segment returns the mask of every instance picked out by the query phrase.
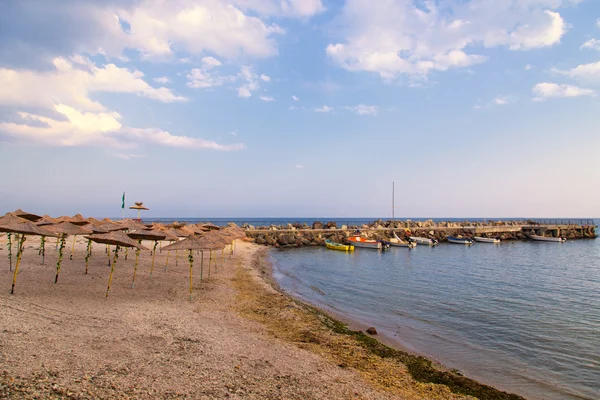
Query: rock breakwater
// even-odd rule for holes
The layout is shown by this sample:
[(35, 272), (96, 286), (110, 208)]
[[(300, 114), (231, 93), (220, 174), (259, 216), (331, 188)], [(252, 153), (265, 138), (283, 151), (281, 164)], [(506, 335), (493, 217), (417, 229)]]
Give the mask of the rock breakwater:
[(419, 236), (446, 242), (448, 236), (458, 236), (470, 238), (476, 236), (497, 238), (501, 240), (526, 240), (532, 234), (545, 236), (564, 237), (569, 240), (591, 238), (597, 238), (596, 227), (591, 223), (578, 224), (574, 223), (563, 223), (543, 224), (532, 221), (518, 221), (458, 222), (410, 221), (385, 221), (379, 220), (372, 223), (358, 226), (339, 226), (334, 222), (314, 222), (311, 226), (304, 224), (289, 224), (282, 226), (270, 226), (256, 227), (249, 225), (244, 225), (247, 236), (253, 239), (257, 244), (280, 247), (324, 246), (326, 240), (348, 244), (348, 238), (359, 232), (363, 237), (379, 240), (389, 240), (395, 234), (402, 239), (407, 239), (411, 236)]

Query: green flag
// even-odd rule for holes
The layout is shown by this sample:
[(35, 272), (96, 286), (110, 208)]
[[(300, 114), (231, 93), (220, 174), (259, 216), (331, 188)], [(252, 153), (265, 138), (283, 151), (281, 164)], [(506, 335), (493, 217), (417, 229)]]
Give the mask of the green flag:
[(126, 208), (125, 207), (125, 193), (124, 191), (122, 198), (122, 209)]

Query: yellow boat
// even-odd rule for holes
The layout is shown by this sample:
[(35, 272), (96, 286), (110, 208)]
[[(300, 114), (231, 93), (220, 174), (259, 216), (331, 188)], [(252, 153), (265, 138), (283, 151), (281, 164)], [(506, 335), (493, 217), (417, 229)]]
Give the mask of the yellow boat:
[(327, 240), (326, 241), (326, 246), (327, 248), (332, 250), (347, 251), (354, 251), (354, 246), (350, 245), (345, 245)]

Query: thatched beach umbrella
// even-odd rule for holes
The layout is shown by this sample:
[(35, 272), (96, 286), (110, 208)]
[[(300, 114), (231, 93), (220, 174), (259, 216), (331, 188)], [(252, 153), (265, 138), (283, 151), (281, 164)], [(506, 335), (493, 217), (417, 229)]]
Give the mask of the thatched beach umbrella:
[(128, 207), (131, 209), (135, 209), (138, 210), (138, 220), (141, 220), (140, 215), (140, 211), (143, 210), (148, 210), (150, 209), (144, 206), (143, 207), (143, 202), (135, 202), (135, 204), (136, 205)]
[(20, 209), (18, 209), (12, 212), (15, 216), (23, 218), (29, 221), (34, 222), (40, 219), (42, 217), (40, 216), (32, 213), (26, 212)]
[[(16, 216), (14, 213), (10, 212), (3, 215), (5, 216), (0, 217), (0, 226), (5, 225), (12, 225), (26, 222), (30, 222), (29, 220)], [(12, 232), (7, 232), (8, 255), (9, 261), (9, 271), (12, 271), (12, 236), (13, 236)], [(18, 242), (18, 237), (16, 234), (17, 238), (17, 244)]]
[(222, 229), (220, 227), (211, 223), (201, 223), (203, 224), (198, 224), (200, 229), (206, 232), (207, 231), (218, 230)]
[(157, 244), (159, 240), (164, 240), (167, 236), (163, 233), (154, 231), (142, 230), (138, 230), (140, 231), (135, 231), (127, 233), (130, 238), (140, 240), (153, 240), (154, 244), (152, 252), (152, 261), (150, 274), (150, 278), (152, 277), (155, 260), (155, 256)]
[(148, 229), (145, 225), (137, 221), (135, 221), (131, 219), (125, 219), (127, 220), (118, 221), (117, 220), (116, 225), (123, 227), (131, 231), (144, 230)]
[(133, 247), (139, 250), (147, 250), (147, 248), (142, 245), (131, 238), (121, 231), (115, 231), (110, 233), (102, 234), (93, 234), (87, 237), (89, 239), (95, 242), (110, 245), (115, 245), (115, 253), (114, 255), (106, 293), (107, 298), (109, 293), (115, 266), (118, 256), (118, 252), (121, 247)]
[(218, 249), (220, 245), (210, 239), (205, 237), (199, 238), (195, 235), (190, 235), (185, 239), (165, 247), (164, 249), (168, 251), (171, 250), (189, 250), (188, 257), (190, 265), (190, 300), (192, 300), (193, 276), (193, 250), (198, 250), (202, 252), (201, 271), (201, 279), (202, 281), (203, 265), (203, 251), (211, 251), (214, 249)]
[(55, 219), (47, 215), (43, 215), (42, 218), (36, 221), (35, 222), (36, 225), (41, 226), (50, 225), (58, 223), (59, 222)]
[(22, 234), (18, 246), (17, 260), (13, 276), (12, 288), (11, 289), (11, 294), (14, 294), (14, 289), (18, 272), (18, 269), (22, 255), (24, 243), (26, 239), (26, 235), (53, 236), (55, 236), (54, 233), (38, 226), (29, 221), (26, 222), (13, 224), (8, 224), (0, 226), (0, 232), (6, 232)]
[(76, 236), (79, 235), (91, 234), (93, 231), (87, 227), (79, 226), (73, 224), (69, 222), (62, 222), (55, 225), (49, 225), (44, 228), (60, 236), (60, 242), (61, 240), (59, 251), (55, 281), (56, 285), (60, 271), (63, 254), (62, 254), (65, 242), (66, 235), (73, 235), (73, 245), (71, 254), (70, 259), (72, 259), (75, 244)]
[[(161, 230), (158, 232), (165, 234), (165, 239), (163, 240), (167, 240), (171, 242), (171, 244), (179, 240), (176, 232), (173, 231), (173, 229), (164, 229), (166, 230)], [(170, 251), (171, 250), (167, 250), (167, 255), (164, 270), (167, 271), (169, 259)], [(162, 247), (161, 250), (162, 252)]]
[(88, 219), (84, 218), (81, 214), (76, 214), (68, 219), (66, 222), (68, 222), (72, 224), (82, 226), (80, 225), (85, 225), (89, 223)]

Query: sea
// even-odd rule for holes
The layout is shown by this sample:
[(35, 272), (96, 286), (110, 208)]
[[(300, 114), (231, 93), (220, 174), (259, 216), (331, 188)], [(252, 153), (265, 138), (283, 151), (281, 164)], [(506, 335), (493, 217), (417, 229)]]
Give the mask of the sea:
[[(476, 243), (472, 246), (441, 244), (436, 247), (392, 248), (385, 252), (361, 248), (349, 253), (312, 247), (272, 250), (270, 254), (276, 279), (285, 292), (363, 325), (376, 327), (380, 335), (412, 352), (426, 356), (479, 381), (530, 399), (600, 400), (600, 239), (583, 239), (563, 243), (516, 241), (506, 241), (499, 244)], [(378, 218), (192, 218), (178, 220), (187, 223), (209, 221), (221, 226), (230, 222), (262, 226), (333, 221), (349, 226), (372, 222)], [(465, 221), (467, 218), (440, 218), (433, 221)], [(498, 218), (497, 220), (527, 220), (527, 218)], [(417, 222), (427, 218), (409, 218)], [(469, 218), (473, 222), (486, 220)], [(173, 221), (165, 218), (161, 222)]]

